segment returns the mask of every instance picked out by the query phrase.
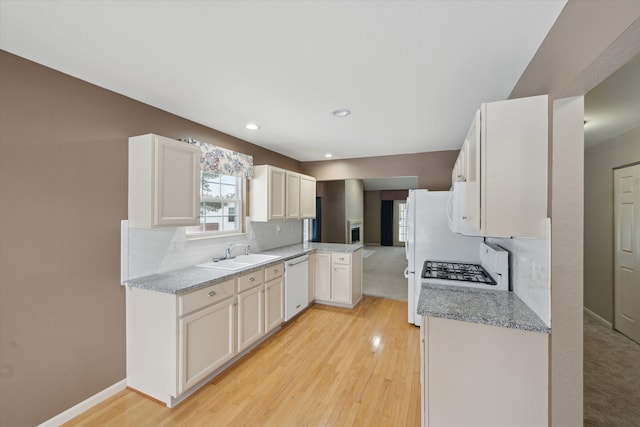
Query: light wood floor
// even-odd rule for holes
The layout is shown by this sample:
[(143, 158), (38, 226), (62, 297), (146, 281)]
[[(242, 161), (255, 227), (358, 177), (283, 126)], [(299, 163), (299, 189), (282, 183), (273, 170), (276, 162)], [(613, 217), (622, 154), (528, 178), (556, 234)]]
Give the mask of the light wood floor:
[(314, 305), (243, 359), (177, 407), (170, 409), (129, 389), (123, 391), (66, 424), (70, 426), (215, 426), (416, 426), (420, 424), (419, 361), (419, 329), (406, 323), (407, 302), (366, 296), (353, 310)]

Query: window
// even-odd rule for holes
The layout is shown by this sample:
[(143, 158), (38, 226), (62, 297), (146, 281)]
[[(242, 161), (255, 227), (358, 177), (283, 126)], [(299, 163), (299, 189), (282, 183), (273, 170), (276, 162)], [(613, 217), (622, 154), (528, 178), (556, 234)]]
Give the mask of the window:
[(399, 211), (398, 219), (398, 240), (401, 242), (407, 242), (407, 217), (406, 202), (402, 201), (398, 203), (398, 213)]
[(209, 171), (201, 171), (201, 187), (200, 226), (187, 227), (187, 235), (201, 237), (242, 232), (242, 207), (243, 203), (242, 190), (243, 178), (233, 176), (217, 174)]

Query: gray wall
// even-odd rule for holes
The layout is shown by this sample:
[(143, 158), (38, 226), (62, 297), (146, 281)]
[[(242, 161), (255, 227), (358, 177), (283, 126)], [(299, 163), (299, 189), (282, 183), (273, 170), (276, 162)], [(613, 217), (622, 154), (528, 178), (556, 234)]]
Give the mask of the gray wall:
[(299, 162), (269, 151), (7, 53), (0, 50), (0, 360), (0, 425), (13, 427), (37, 425), (125, 378), (125, 294), (120, 282), (120, 220), (127, 218), (127, 137), (151, 132), (174, 138), (191, 137), (252, 155), (256, 164), (266, 163), (301, 172)]
[(364, 232), (363, 243), (374, 245), (381, 245), (381, 208), (380, 191), (364, 191)]
[(584, 235), (584, 306), (607, 321), (613, 323), (613, 273), (613, 169), (640, 161), (640, 127), (585, 150), (585, 202)]
[(434, 152), (376, 157), (310, 162), (302, 162), (303, 172), (321, 181), (332, 180), (377, 178), (418, 176), (418, 186), (433, 191), (449, 190), (451, 186), (451, 171), (460, 150)]
[[(348, 242), (350, 238), (350, 231), (348, 228), (348, 220), (358, 220), (362, 221), (364, 216), (364, 188), (362, 180), (354, 179), (349, 179), (345, 181), (345, 219), (346, 221), (344, 230), (345, 234), (345, 240)], [(364, 233), (364, 224), (361, 224), (361, 233)], [(361, 235), (361, 243), (363, 238)]]
[(346, 243), (346, 240), (344, 231), (346, 226), (345, 213), (345, 180), (329, 181), (324, 182), (324, 196), (322, 199), (322, 242), (331, 243)]

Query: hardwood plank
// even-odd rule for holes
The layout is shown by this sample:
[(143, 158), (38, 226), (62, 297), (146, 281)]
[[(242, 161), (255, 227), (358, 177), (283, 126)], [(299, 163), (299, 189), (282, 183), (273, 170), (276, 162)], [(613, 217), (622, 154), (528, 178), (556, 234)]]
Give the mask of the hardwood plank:
[(322, 425), (349, 426), (353, 425), (420, 426), (419, 355), (419, 329), (406, 322), (407, 302), (365, 296), (353, 310), (315, 304), (243, 359), (175, 408), (169, 408), (128, 388), (71, 421), (66, 426), (190, 426), (231, 425), (264, 426), (311, 426)]

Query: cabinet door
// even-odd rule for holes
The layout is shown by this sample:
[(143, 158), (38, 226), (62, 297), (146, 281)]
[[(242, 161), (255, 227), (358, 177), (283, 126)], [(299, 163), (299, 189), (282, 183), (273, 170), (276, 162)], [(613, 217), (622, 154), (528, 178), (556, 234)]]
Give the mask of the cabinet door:
[(480, 111), (478, 110), (472, 123), (465, 140), (467, 185), (465, 192), (465, 198), (463, 218), (472, 229), (480, 231), (481, 227), (480, 190), (480, 146), (481, 142), (480, 127)]
[(300, 219), (311, 218), (315, 218), (316, 216), (315, 208), (316, 196), (316, 180), (312, 177), (304, 175), (300, 175)]
[(238, 352), (241, 352), (264, 335), (264, 299), (262, 286), (258, 286), (254, 288), (238, 294)]
[(331, 299), (331, 253), (316, 253), (316, 261), (315, 292), (316, 299), (327, 300)]
[(235, 354), (234, 336), (235, 326), (234, 298), (231, 298), (220, 303), (198, 311), (179, 320), (180, 338), (179, 365), (179, 393), (184, 392), (232, 358)]
[(331, 281), (331, 291), (332, 301), (350, 304), (351, 302), (351, 266), (343, 264), (333, 264), (333, 267)]
[(265, 301), (265, 321), (266, 331), (267, 333), (284, 322), (284, 280), (282, 276), (265, 283), (265, 293), (264, 297)]
[(308, 303), (310, 304), (314, 301), (316, 293), (315, 292), (316, 270), (316, 254), (312, 252), (309, 256), (308, 271), (309, 276), (308, 277)]
[(154, 195), (154, 211), (153, 226), (175, 226), (198, 225), (200, 220), (200, 149), (191, 145), (154, 135), (155, 152)]
[(290, 172), (286, 172), (286, 219), (299, 219), (300, 215), (300, 175), (296, 173)]
[(269, 187), (268, 196), (269, 212), (268, 220), (284, 220), (285, 218), (286, 183), (285, 179), (286, 175), (286, 170), (270, 167), (269, 170)]

